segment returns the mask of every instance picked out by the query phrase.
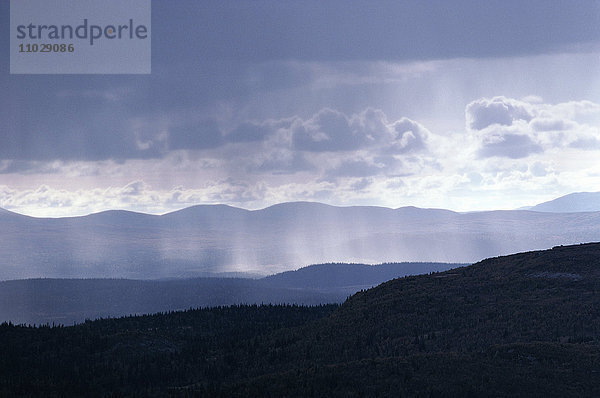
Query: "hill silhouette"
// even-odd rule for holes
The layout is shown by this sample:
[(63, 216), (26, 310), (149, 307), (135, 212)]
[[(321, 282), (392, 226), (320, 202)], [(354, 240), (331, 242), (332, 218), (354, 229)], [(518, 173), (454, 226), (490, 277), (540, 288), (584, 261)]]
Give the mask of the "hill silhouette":
[(594, 243), (487, 259), (474, 265), (426, 275), (399, 278), (353, 295), (341, 306), (298, 307), (294, 306), (235, 306), (89, 322), (75, 327), (29, 328), (3, 324), (0, 329), (0, 393), (30, 395), (74, 395), (177, 396), (478, 396), (592, 397), (600, 395), (600, 244)]

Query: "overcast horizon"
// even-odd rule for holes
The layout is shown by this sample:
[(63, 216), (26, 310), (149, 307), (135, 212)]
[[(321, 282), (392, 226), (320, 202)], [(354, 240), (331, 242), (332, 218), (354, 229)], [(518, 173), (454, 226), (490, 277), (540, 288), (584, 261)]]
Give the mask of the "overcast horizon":
[[(152, 73), (148, 75), (10, 75), (8, 56), (0, 59), (0, 207), (21, 214), (49, 217), (83, 215), (113, 208), (160, 214), (199, 204), (224, 204), (253, 210), (288, 201), (314, 201), (334, 205), (412, 206), (467, 211), (519, 208), (544, 202), (572, 192), (600, 192), (600, 1), (403, 1), (304, 1), (205, 2), (153, 0), (152, 5)], [(3, 20), (0, 49), (9, 54), (9, 2), (0, 2), (0, 15)]]

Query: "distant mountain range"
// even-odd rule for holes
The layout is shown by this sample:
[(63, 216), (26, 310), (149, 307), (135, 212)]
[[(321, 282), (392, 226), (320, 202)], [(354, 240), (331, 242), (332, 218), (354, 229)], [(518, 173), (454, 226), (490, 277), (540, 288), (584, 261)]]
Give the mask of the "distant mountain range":
[(112, 278), (145, 279), (202, 277), (225, 273), (251, 273), (265, 275), (291, 270), (309, 264), (336, 262), (354, 263), (419, 262), (472, 263), (484, 258), (560, 245), (600, 240), (600, 212), (574, 213), (549, 213), (519, 210), (458, 213), (446, 210), (405, 207), (397, 209), (364, 206), (352, 207), (336, 207), (318, 203), (296, 202), (276, 205), (261, 210), (251, 211), (222, 205), (210, 206), (196, 206), (160, 216), (124, 211), (108, 211), (81, 217), (57, 218), (33, 218), (6, 211), (0, 212), (0, 280), (35, 278)]
[(581, 192), (579, 193), (574, 193), (566, 195), (550, 201), (539, 204), (528, 209), (535, 211), (561, 213), (572, 212), (595, 212), (600, 211), (600, 192)]
[(398, 277), (444, 271), (465, 264), (425, 263), (389, 263), (373, 266), (362, 264), (326, 264), (314, 265), (260, 279), (238, 278), (202, 278), (167, 280), (85, 279), (31, 279), (0, 282), (0, 323), (10, 321), (16, 324), (57, 324), (70, 325), (92, 319), (133, 315), (239, 304), (287, 304), (314, 305), (332, 303), (340, 303), (361, 289), (367, 289)]

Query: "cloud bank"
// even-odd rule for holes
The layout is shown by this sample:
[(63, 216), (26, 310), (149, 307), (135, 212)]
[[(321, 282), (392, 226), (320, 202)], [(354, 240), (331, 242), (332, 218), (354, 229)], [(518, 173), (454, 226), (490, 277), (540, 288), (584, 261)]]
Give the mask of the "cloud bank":
[(534, 103), (499, 96), (490, 99), (484, 98), (469, 103), (466, 108), (466, 119), (467, 129), (471, 135), (478, 143), (478, 154), (480, 158), (501, 157), (517, 159), (526, 158), (531, 155), (551, 151), (555, 149), (575, 148), (592, 150), (599, 148), (600, 140), (600, 130), (598, 126), (585, 121), (580, 121), (591, 117), (597, 120), (600, 116), (600, 105), (589, 101), (577, 101), (555, 104)]

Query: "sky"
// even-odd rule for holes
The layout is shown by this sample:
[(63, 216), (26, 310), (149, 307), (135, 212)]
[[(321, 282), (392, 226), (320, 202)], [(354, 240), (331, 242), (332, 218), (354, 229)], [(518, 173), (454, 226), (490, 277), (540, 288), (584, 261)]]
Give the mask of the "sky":
[[(497, 1), (292, 1), (286, 0), (228, 1), (152, 0), (152, 73), (147, 75), (10, 75), (8, 56), (0, 57), (0, 207), (27, 215), (49, 217), (82, 215), (109, 209), (123, 209), (159, 214), (198, 204), (225, 204), (254, 210), (287, 201), (316, 201), (334, 205), (418, 206), (467, 211), (516, 208), (539, 203), (573, 192), (600, 190), (600, 1), (507, 0)], [(0, 52), (9, 54), (9, 1), (0, 1)]]

